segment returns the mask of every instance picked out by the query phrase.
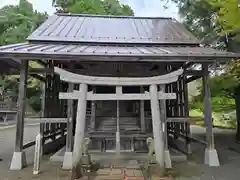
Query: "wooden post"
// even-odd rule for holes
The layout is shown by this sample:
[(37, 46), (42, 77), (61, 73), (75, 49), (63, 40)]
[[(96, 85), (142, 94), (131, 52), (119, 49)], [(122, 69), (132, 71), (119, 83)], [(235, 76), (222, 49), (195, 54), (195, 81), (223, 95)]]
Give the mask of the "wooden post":
[(87, 96), (87, 90), (88, 88), (86, 84), (80, 84), (80, 91), (78, 100), (77, 115), (75, 131), (74, 143), (73, 156), (73, 157), (72, 178), (75, 179), (80, 178), (82, 175), (81, 163), (82, 153), (82, 148), (84, 136), (86, 119), (86, 114)]
[[(188, 90), (187, 76), (185, 74), (184, 76), (183, 84), (184, 96), (184, 113), (185, 117), (189, 117), (189, 105)], [(190, 131), (190, 124), (191, 123), (187, 122), (185, 124), (185, 134), (187, 138), (186, 139), (186, 149), (188, 154), (191, 154), (192, 153), (191, 148), (191, 142), (190, 138), (187, 137), (189, 137), (191, 132)]]
[[(140, 122), (141, 126), (141, 131), (144, 132), (146, 131), (145, 118), (145, 113), (144, 100), (140, 100), (140, 120), (141, 124)], [(140, 90), (141, 91), (139, 92), (144, 93), (144, 89), (141, 85)]]
[(42, 137), (40, 133), (36, 136), (36, 140), (35, 143), (36, 141), (35, 147), (34, 158), (34, 162), (33, 173), (34, 175), (38, 175), (40, 172), (40, 163), (41, 149), (41, 145), (42, 141), (41, 143)]
[(117, 121), (117, 125), (116, 140), (116, 156), (119, 157), (120, 155), (120, 124), (119, 119), (120, 121), (119, 117), (120, 119), (119, 114), (119, 100), (117, 100), (117, 118), (116, 116)]
[(160, 169), (159, 170), (160, 174), (164, 175), (165, 168), (164, 163), (164, 136), (162, 123), (161, 121), (158, 96), (158, 92), (157, 85), (153, 84), (155, 85), (150, 85), (150, 99), (151, 105), (152, 121), (153, 131), (154, 141), (154, 145), (156, 157), (156, 160), (158, 164)]
[[(117, 112), (116, 116), (117, 124), (116, 141), (116, 156), (119, 157), (120, 157), (120, 148), (121, 150), (120, 143), (120, 113), (119, 100), (116, 101), (117, 105), (116, 108), (117, 106)], [(116, 93), (117, 95), (121, 95), (122, 93), (122, 86), (116, 86)]]
[[(42, 86), (42, 90), (41, 101), (41, 117), (44, 118), (45, 116), (45, 104), (46, 88), (45, 81)], [(44, 131), (45, 123), (40, 123), (40, 134), (42, 138), (41, 145), (40, 144), (41, 148), (40, 152), (41, 156), (43, 152), (43, 147), (45, 142), (44, 141), (44, 137), (43, 139), (44, 135)]]
[(210, 166), (219, 166), (219, 161), (217, 152), (214, 146), (214, 142), (212, 118), (211, 100), (209, 84), (209, 79), (208, 64), (204, 64), (202, 65), (202, 69), (204, 72), (203, 80), (204, 92), (204, 115), (206, 128), (206, 132), (207, 146), (205, 150), (205, 164), (207, 164)]
[[(94, 131), (96, 127), (94, 126), (96, 126), (96, 122), (94, 121), (96, 121), (95, 116), (96, 118), (96, 102), (95, 101), (91, 101), (91, 117), (90, 124), (91, 122), (90, 126), (90, 130), (93, 131)], [(94, 88), (93, 91), (94, 94), (96, 92)]]
[[(164, 155), (165, 167), (168, 168), (172, 168), (171, 158), (170, 153), (168, 147), (168, 137), (167, 124), (166, 119), (167, 121), (166, 114), (166, 101), (165, 99), (161, 99), (160, 102), (160, 119), (162, 122), (164, 133)], [(159, 90), (165, 92), (165, 85), (160, 85), (159, 88)]]
[[(45, 101), (46, 104), (45, 109), (45, 115), (47, 118), (51, 117), (51, 91), (52, 87), (51, 86), (51, 76), (52, 75), (48, 74), (46, 76), (46, 90), (45, 94), (46, 92)], [(45, 123), (45, 130), (44, 134), (47, 135), (50, 133), (50, 123)], [(48, 67), (50, 66), (48, 61)]]
[(23, 145), (24, 125), (24, 118), (25, 114), (26, 96), (27, 84), (28, 72), (28, 61), (26, 60), (21, 60), (20, 73), (19, 96), (18, 94), (18, 110), (16, 118), (17, 118), (16, 132), (15, 151), (12, 158), (10, 169), (13, 170), (19, 170), (23, 168), (26, 164), (26, 159), (25, 152), (23, 152)]
[[(177, 98), (173, 108), (174, 108), (174, 117), (178, 117), (179, 115), (179, 102), (180, 96), (178, 87), (179, 85), (179, 79), (177, 82), (173, 83), (173, 91), (176, 92)], [(180, 130), (180, 123), (178, 122), (174, 122), (174, 128), (175, 136), (174, 134), (175, 139), (178, 139), (179, 138)]]
[[(72, 169), (72, 159), (73, 153), (72, 155), (73, 133), (73, 115), (74, 103), (73, 99), (68, 99), (67, 101), (68, 105), (67, 114), (68, 118), (67, 125), (67, 132), (66, 147), (66, 151), (64, 157), (62, 169), (63, 169), (67, 170)], [(74, 88), (74, 84), (73, 83), (69, 83), (68, 88), (68, 92), (73, 92)]]
[[(52, 89), (51, 94), (51, 99), (52, 103), (51, 110), (51, 117), (56, 117), (56, 116), (58, 112), (58, 106), (57, 102), (58, 98), (57, 87), (58, 89), (57, 83), (59, 79), (57, 76), (58, 75), (53, 74), (51, 80), (51, 85)], [(56, 126), (58, 124), (54, 123), (51, 123), (50, 126), (50, 131), (52, 135), (52, 140), (55, 141), (56, 139), (56, 133), (55, 133), (57, 129)], [(54, 66), (54, 62), (52, 62), (52, 66)]]

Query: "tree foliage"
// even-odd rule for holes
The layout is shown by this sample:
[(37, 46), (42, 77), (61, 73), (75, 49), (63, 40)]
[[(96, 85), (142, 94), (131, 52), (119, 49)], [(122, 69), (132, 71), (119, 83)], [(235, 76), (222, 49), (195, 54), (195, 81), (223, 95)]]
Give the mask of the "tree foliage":
[(130, 16), (134, 14), (132, 9), (127, 5), (122, 4), (117, 0), (53, 0), (53, 5), (54, 3), (57, 8), (57, 11), (62, 12), (81, 13), (86, 14), (90, 14), (109, 15), (121, 15)]
[[(200, 39), (202, 39), (202, 44), (209, 44), (216, 48), (223, 49), (234, 52), (240, 52), (240, 8), (238, 0), (171, 0), (178, 4), (179, 10), (180, 15), (186, 27)], [(224, 73), (219, 76), (215, 76), (210, 78), (209, 84), (211, 91), (211, 96), (212, 108), (214, 113), (223, 114), (228, 113), (235, 110), (235, 100), (239, 99), (240, 91), (240, 61), (233, 61), (229, 63), (222, 65)], [(203, 111), (203, 87), (201, 83), (198, 89), (200, 94), (192, 98), (192, 102), (190, 104), (191, 109), (198, 109)], [(240, 138), (240, 123), (238, 123), (238, 128), (239, 140)]]
[[(33, 10), (33, 6), (26, 0), (20, 0), (18, 6), (5, 6), (0, 9), (0, 45), (8, 44), (12, 44), (22, 42), (24, 42), (29, 35), (33, 31), (47, 18), (47, 14), (38, 12)], [(1, 97), (7, 98), (9, 100), (16, 101), (18, 96), (18, 88), (19, 76), (1, 76), (0, 81), (0, 89)], [(41, 90), (40, 92), (41, 83), (37, 80), (29, 77), (28, 82), (28, 87), (27, 92), (28, 102), (37, 112), (40, 108), (40, 96)]]
[[(178, 4), (179, 9), (179, 13), (182, 18), (184, 23), (190, 31), (191, 31), (199, 38), (203, 40), (203, 43), (210, 44), (216, 47), (221, 48), (228, 48), (230, 43), (234, 43), (231, 38), (234, 36), (239, 36), (239, 35), (240, 23), (238, 19), (240, 9), (238, 5), (238, 0), (171, 0)], [(240, 38), (238, 39), (234, 39), (234, 41), (239, 40), (240, 42)]]
[(33, 10), (32, 4), (28, 3), (28, 1), (26, 0), (20, 0), (19, 5), (15, 6), (6, 6), (0, 9), (0, 45), (14, 43), (22, 42), (25, 41), (27, 36), (46, 19), (47, 15)]

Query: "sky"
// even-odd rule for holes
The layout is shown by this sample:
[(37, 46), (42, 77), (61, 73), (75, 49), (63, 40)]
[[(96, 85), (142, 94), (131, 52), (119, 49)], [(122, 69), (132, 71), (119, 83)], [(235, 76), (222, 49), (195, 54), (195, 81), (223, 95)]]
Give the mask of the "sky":
[[(168, 6), (167, 10), (163, 7), (165, 3), (160, 0), (120, 0), (120, 2), (130, 5), (133, 10), (134, 10), (135, 16), (158, 17), (172, 17), (178, 19), (179, 19), (178, 12), (178, 10), (175, 4), (169, 3)], [(52, 0), (27, 0), (32, 3), (35, 9), (41, 12), (47, 11), (46, 12), (51, 15), (56, 11), (55, 10), (52, 6)], [(17, 4), (19, 0), (0, 0), (0, 8), (5, 5), (13, 4)]]

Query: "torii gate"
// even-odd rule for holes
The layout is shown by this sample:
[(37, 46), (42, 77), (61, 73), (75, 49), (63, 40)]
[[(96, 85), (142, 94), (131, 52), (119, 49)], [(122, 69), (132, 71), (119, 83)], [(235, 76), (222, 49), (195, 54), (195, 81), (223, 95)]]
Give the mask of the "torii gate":
[[(117, 101), (122, 100), (150, 100), (151, 108), (153, 130), (155, 154), (156, 154), (156, 160), (162, 170), (165, 166), (170, 168), (171, 166), (170, 154), (167, 145), (167, 136), (165, 128), (165, 119), (166, 121), (165, 113), (161, 113), (165, 115), (164, 116), (160, 114), (160, 107), (159, 100), (164, 100), (163, 103), (167, 99), (176, 99), (176, 93), (165, 93), (164, 86), (166, 84), (172, 83), (177, 81), (179, 76), (183, 73), (183, 68), (165, 75), (151, 77), (135, 78), (111, 77), (97, 77), (81, 75), (72, 73), (62, 69), (55, 67), (54, 72), (60, 75), (60, 79), (66, 82), (76, 84), (80, 84), (79, 91), (67, 92), (62, 92), (58, 95), (60, 99), (73, 99), (78, 100), (77, 117), (75, 131), (73, 154), (67, 152), (69, 156), (69, 159), (64, 158), (65, 169), (71, 169), (76, 167), (80, 161), (82, 154), (82, 144), (84, 137), (85, 128), (86, 112), (86, 104), (87, 100), (95, 101), (98, 100), (104, 101), (115, 100)], [(92, 92), (88, 92), (88, 85), (99, 85), (116, 86), (116, 94), (95, 94)], [(149, 86), (149, 92), (147, 92), (136, 94), (122, 94), (122, 86), (145, 86)], [(120, 141), (119, 122), (119, 118), (117, 118), (117, 124), (118, 126), (116, 134), (116, 152), (118, 156), (120, 152)], [(161, 102), (161, 112), (165, 109), (164, 104), (163, 106)], [(160, 91), (158, 91), (158, 85), (160, 85)]]

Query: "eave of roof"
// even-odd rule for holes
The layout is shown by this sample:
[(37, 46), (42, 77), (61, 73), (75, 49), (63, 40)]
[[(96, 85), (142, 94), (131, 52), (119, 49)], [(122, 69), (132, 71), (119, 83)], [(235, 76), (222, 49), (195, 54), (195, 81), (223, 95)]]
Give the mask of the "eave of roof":
[(216, 50), (211, 48), (179, 46), (180, 47), (164, 46), (127, 46), (105, 45), (62, 44), (43, 44), (23, 43), (18, 44), (14, 44), (0, 47), (0, 56), (3, 57), (31, 59), (42, 59), (49, 58), (58, 60), (80, 59), (99, 60), (109, 58), (118, 58), (124, 61), (128, 61), (139, 60), (139, 59), (149, 61), (149, 60), (156, 61), (166, 61), (164, 62), (173, 61), (207, 61), (209, 62), (215, 60), (229, 60), (239, 58), (240, 54)]

